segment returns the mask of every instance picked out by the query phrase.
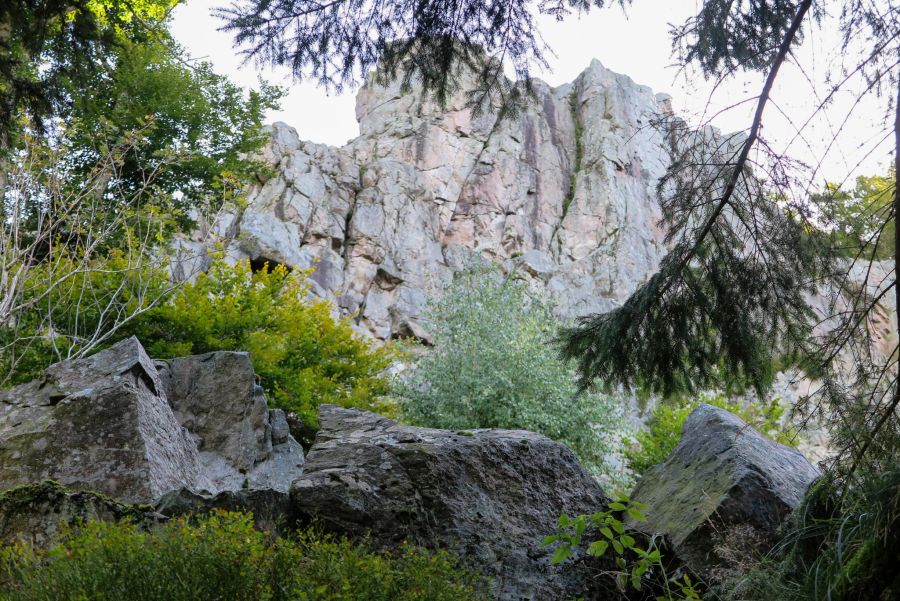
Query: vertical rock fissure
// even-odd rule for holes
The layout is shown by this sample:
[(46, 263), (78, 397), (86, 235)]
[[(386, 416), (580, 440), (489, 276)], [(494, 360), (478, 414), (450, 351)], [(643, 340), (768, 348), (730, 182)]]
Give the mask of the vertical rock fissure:
[(579, 87), (575, 87), (572, 92), (569, 98), (569, 104), (574, 126), (575, 148), (574, 166), (571, 172), (568, 192), (563, 202), (562, 213), (560, 221), (564, 220), (566, 215), (575, 195), (578, 177), (582, 169), (584, 151), (583, 142), (583, 123), (580, 115), (579, 104), (580, 91)]

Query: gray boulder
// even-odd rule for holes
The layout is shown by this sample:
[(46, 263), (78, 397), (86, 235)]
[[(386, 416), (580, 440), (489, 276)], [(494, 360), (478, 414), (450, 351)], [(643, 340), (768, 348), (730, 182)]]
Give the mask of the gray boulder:
[(154, 365), (136, 338), (130, 338), (90, 357), (51, 365), (40, 379), (0, 393), (0, 490), (52, 479), (74, 489), (98, 491), (126, 501), (150, 502), (170, 491), (182, 489), (215, 493), (245, 489), (273, 489), (286, 493), (291, 482), (302, 473), (304, 460), (302, 448), (289, 434), (284, 413), (268, 409), (246, 354), (225, 352), (182, 358)]
[(91, 521), (116, 521), (127, 519), (142, 527), (148, 527), (165, 521), (165, 517), (155, 512), (151, 506), (126, 504), (97, 493), (70, 490), (56, 482), (45, 481), (40, 483), (22, 486), (0, 493), (0, 548), (17, 543), (39, 547), (50, 546), (63, 529)]
[[(807, 461), (799, 451), (767, 439), (731, 412), (708, 405), (700, 405), (685, 421), (680, 442), (664, 463), (653, 467), (642, 477), (631, 497), (647, 505), (647, 521), (631, 524), (637, 529), (649, 534), (662, 534), (667, 538), (679, 560), (700, 577), (709, 578), (725, 566), (721, 546), (729, 543), (760, 548), (730, 549), (729, 554), (763, 551), (788, 513), (798, 506), (811, 483), (820, 475), (819, 470)], [(732, 531), (742, 533), (743, 542), (729, 536)]]
[(175, 417), (167, 401), (155, 367), (136, 338), (130, 338), (88, 358), (58, 363), (48, 368), (42, 378), (0, 393), (0, 490), (51, 479), (73, 488), (99, 491), (124, 500), (141, 501), (153, 499), (170, 490), (188, 486), (205, 485), (196, 448)]
[(269, 410), (262, 388), (258, 385), (248, 353), (222, 351), (179, 358), (166, 362), (157, 362), (163, 388), (179, 422), (188, 430), (199, 452), (202, 470), (209, 481), (207, 488), (213, 492), (243, 489), (272, 489), (287, 493), (290, 483), (302, 473), (304, 461), (302, 447), (289, 434), (284, 413), (279, 410)]
[(607, 498), (566, 447), (538, 434), (523, 431), (481, 430), (458, 432), (404, 426), (369, 412), (324, 405), (319, 408), (320, 430), (309, 453), (304, 475), (294, 482), (290, 495), (300, 514), (316, 518), (326, 529), (366, 537), (377, 548), (393, 548), (404, 541), (431, 548), (449, 548), (492, 578), (492, 596), (504, 600), (548, 600), (590, 597), (590, 583), (569, 566), (550, 566), (551, 549), (541, 546), (542, 539), (553, 530), (559, 515), (592, 512), (605, 506)]

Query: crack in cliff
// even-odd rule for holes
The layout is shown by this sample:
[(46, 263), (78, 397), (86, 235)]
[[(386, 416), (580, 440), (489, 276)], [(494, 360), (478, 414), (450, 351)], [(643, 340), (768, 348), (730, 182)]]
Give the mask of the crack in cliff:
[(581, 86), (576, 84), (569, 96), (568, 102), (574, 129), (575, 146), (574, 151), (574, 164), (570, 170), (568, 190), (563, 202), (561, 215), (554, 228), (550, 238), (549, 246), (552, 247), (553, 239), (557, 239), (558, 255), (562, 250), (561, 242), (558, 238), (558, 233), (576, 194), (578, 177), (583, 170), (584, 152), (584, 130), (579, 103), (581, 92)]
[(499, 109), (497, 117), (487, 135), (483, 144), (466, 175), (463, 179), (460, 185), (460, 190), (454, 203), (446, 229), (442, 232), (440, 241), (442, 246), (452, 224), (454, 215), (456, 214), (456, 208), (461, 201), (467, 185), (474, 172), (477, 167), (493, 136), (496, 132), (500, 124), (507, 114), (506, 107)]

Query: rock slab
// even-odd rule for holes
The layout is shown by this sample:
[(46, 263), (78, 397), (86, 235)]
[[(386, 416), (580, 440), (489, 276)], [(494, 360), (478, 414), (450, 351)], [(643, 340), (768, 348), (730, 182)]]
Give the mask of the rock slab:
[(550, 566), (551, 550), (541, 545), (543, 537), (551, 533), (559, 515), (595, 512), (608, 502), (603, 492), (566, 447), (535, 433), (522, 431), (480, 430), (457, 432), (403, 426), (369, 412), (326, 405), (319, 410), (321, 429), (308, 455), (305, 473), (292, 484), (291, 498), (300, 515), (314, 517), (329, 530), (364, 537), (377, 547), (390, 549), (405, 541), (431, 548), (449, 548), (492, 578), (492, 597), (503, 600), (548, 600), (590, 597), (590, 581), (581, 579), (568, 567)]
[(631, 525), (648, 534), (661, 534), (666, 536), (681, 561), (696, 574), (706, 578), (723, 563), (715, 548), (733, 527), (750, 528), (761, 545), (773, 542), (771, 538), (788, 513), (798, 507), (808, 488), (821, 473), (799, 451), (767, 439), (731, 412), (708, 405), (700, 405), (685, 421), (680, 441), (665, 462), (648, 470), (632, 493), (632, 498), (646, 504), (648, 520)]
[(188, 431), (199, 452), (201, 468), (209, 482), (208, 488), (211, 492), (230, 491), (242, 489), (271, 489), (287, 493), (290, 482), (302, 473), (304, 462), (303, 448), (288, 432), (287, 421), (283, 411), (268, 408), (263, 389), (259, 386), (248, 354), (239, 352), (213, 352), (157, 363), (163, 388), (178, 420)]
[(198, 452), (168, 404), (156, 368), (136, 338), (130, 338), (88, 358), (58, 363), (48, 368), (42, 378), (0, 393), (0, 490), (51, 479), (71, 488), (97, 491), (128, 501), (145, 501), (182, 486), (206, 485), (201, 472)]
[(212, 493), (254, 488), (287, 491), (291, 481), (302, 473), (304, 460), (301, 446), (289, 435), (284, 413), (268, 409), (246, 353), (221, 352), (177, 359), (169, 363), (153, 363), (137, 339), (132, 337), (90, 357), (54, 364), (40, 379), (0, 392), (0, 491), (49, 479), (73, 489), (97, 491), (129, 502), (151, 502), (167, 492), (184, 488)]

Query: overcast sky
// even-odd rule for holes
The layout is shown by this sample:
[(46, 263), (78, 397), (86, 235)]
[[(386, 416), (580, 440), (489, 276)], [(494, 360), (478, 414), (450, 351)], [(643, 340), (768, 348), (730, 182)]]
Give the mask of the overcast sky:
[[(548, 57), (552, 69), (539, 75), (553, 86), (571, 81), (595, 58), (612, 70), (628, 75), (636, 82), (673, 96), (674, 108), (695, 123), (706, 120), (721, 109), (758, 94), (762, 79), (759, 75), (740, 76), (719, 87), (710, 101), (711, 84), (694, 74), (680, 74), (672, 65), (669, 23), (680, 23), (696, 11), (697, 0), (668, 0), (661, 2), (638, 0), (625, 14), (616, 6), (579, 17), (574, 16), (560, 23), (549, 17), (540, 19), (542, 35), (556, 56)], [(885, 130), (884, 100), (870, 99), (855, 109), (853, 120), (843, 123), (854, 96), (851, 91), (839, 94), (833, 106), (803, 129), (801, 136), (783, 115), (789, 115), (795, 123), (804, 123), (827, 91), (826, 76), (839, 68), (844, 58), (836, 31), (809, 31), (799, 54), (804, 70), (793, 67), (782, 70), (766, 119), (766, 137), (799, 159), (816, 165), (824, 153), (826, 158), (814, 177), (815, 181), (843, 179), (847, 174), (884, 172), (892, 159), (890, 139), (877, 145)], [(354, 114), (355, 90), (330, 96), (312, 83), (294, 84), (285, 70), (281, 72), (242, 63), (228, 35), (217, 31), (219, 22), (209, 14), (212, 7), (223, 6), (225, 0), (190, 0), (176, 10), (172, 31), (176, 39), (187, 48), (192, 57), (211, 61), (218, 72), (245, 86), (256, 86), (259, 77), (290, 88), (281, 110), (270, 114), (270, 120), (282, 120), (295, 127), (303, 139), (339, 146), (359, 134)], [(752, 101), (714, 117), (711, 123), (724, 131), (747, 130), (754, 106)], [(839, 140), (825, 152), (837, 131)], [(858, 165), (861, 154), (872, 153)]]

